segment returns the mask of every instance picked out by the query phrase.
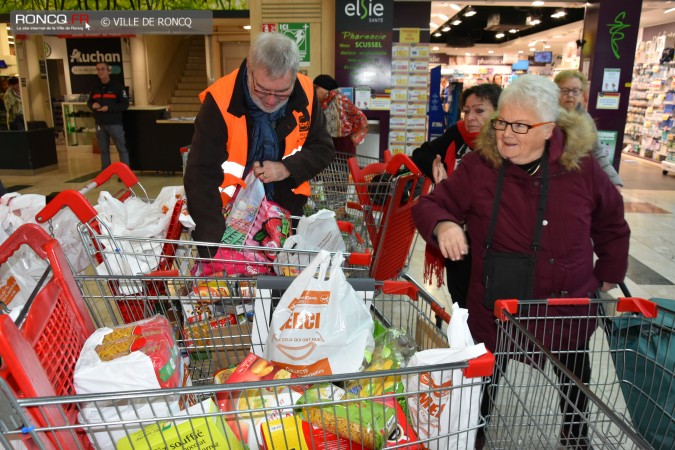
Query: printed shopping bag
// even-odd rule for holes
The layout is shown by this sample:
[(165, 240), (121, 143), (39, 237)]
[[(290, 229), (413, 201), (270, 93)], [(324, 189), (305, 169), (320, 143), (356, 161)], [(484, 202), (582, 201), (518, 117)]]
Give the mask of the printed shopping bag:
[(356, 372), (360, 369), (366, 352), (372, 353), (374, 346), (373, 334), (374, 322), (362, 297), (357, 294), (348, 282), (340, 266), (343, 260), (342, 253), (337, 253), (331, 258), (330, 253), (322, 250), (291, 284), (282, 297), (273, 314), (263, 358), (299, 376), (325, 375)]
[[(408, 410), (414, 427), (420, 439), (435, 439), (427, 443), (426, 447), (432, 450), (456, 448), (474, 448), (477, 427), (479, 422), (480, 401), (482, 385), (464, 377), (461, 368), (456, 370), (424, 371), (404, 377), (406, 392), (421, 393), (407, 396)], [(467, 322), (468, 318), (468, 310), (460, 308), (457, 304), (453, 304), (451, 319), (447, 331), (450, 348), (425, 350), (415, 353), (407, 366), (412, 367), (461, 362), (473, 359), (488, 352), (483, 344), (474, 344)], [(439, 435), (447, 436), (438, 440)], [(446, 386), (448, 390), (438, 390)]]

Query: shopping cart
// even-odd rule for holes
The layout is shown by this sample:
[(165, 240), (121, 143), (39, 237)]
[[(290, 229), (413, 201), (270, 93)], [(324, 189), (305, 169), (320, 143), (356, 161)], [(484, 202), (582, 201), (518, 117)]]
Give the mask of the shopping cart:
[[(432, 395), (442, 395), (461, 389), (468, 394), (451, 407), (461, 409), (470, 396), (469, 389), (484, 386), (493, 368), (494, 360), (490, 354), (460, 363), (349, 374), (215, 385), (214, 373), (241, 360), (250, 350), (264, 350), (265, 340), (245, 323), (217, 322), (219, 326), (198, 337), (187, 332), (182, 322), (173, 319), (178, 347), (189, 356), (189, 371), (194, 387), (75, 395), (72, 383), (75, 357), (94, 328), (119, 325), (114, 315), (106, 312), (117, 300), (112, 292), (60, 292), (56, 295), (40, 295), (31, 308), (25, 323), (20, 329), (5, 316), (0, 316), (0, 392), (5, 398), (0, 401), (0, 441), (8, 448), (18, 441), (30, 448), (114, 448), (133, 448), (122, 444), (129, 437), (138, 449), (154, 448), (150, 440), (168, 448), (208, 449), (216, 439), (223, 448), (242, 449), (231, 433), (221, 431), (231, 427), (237, 437), (242, 437), (246, 426), (263, 418), (268, 420), (248, 442), (259, 448), (278, 449), (292, 448), (289, 442), (306, 430), (310, 445), (302, 448), (322, 448), (327, 442), (338, 448), (361, 448), (374, 439), (389, 447), (416, 449), (470, 433), (477, 427), (456, 429), (424, 441), (417, 441), (400, 404), (421, 392), (392, 391), (353, 398), (324, 397), (325, 402), (307, 401), (302, 409), (283, 405), (282, 396), (293, 390), (311, 392), (307, 385), (330, 383), (332, 393), (355, 382), (363, 386), (379, 386), (388, 381), (398, 382), (404, 377), (421, 377), (428, 371), (462, 371), (470, 382), (461, 386), (445, 386), (432, 390)], [(387, 326), (394, 327), (424, 350), (447, 344), (447, 338), (431, 321), (438, 314), (448, 321), (447, 314), (430, 303), (417, 300), (414, 286), (404, 282), (375, 283), (372, 279), (351, 279), (351, 283), (371, 305), (375, 315)], [(210, 299), (225, 306), (247, 300), (269, 302), (274, 291), (287, 288), (291, 280), (280, 277), (257, 278), (254, 290)], [(169, 289), (172, 301), (190, 305), (195, 299), (184, 292), (204, 279), (156, 277), (158, 281), (175, 285)], [(335, 416), (330, 412), (351, 406), (362, 412), (348, 415), (347, 429), (355, 428), (351, 435), (351, 442), (344, 437), (342, 423), (337, 427), (327, 425)], [(241, 279), (207, 279), (212, 284), (209, 293), (236, 285)], [(380, 429), (382, 422), (370, 416), (383, 409), (383, 403), (397, 412), (387, 416), (385, 435)], [(61, 277), (74, 287), (67, 265), (52, 268), (55, 279)], [(317, 428), (301, 423), (310, 407), (318, 410), (319, 418), (313, 420)], [(184, 413), (173, 409), (179, 400), (196, 404)], [(259, 317), (257, 307), (254, 319), (262, 333), (269, 317)], [(106, 418), (98, 422), (84, 420), (93, 409)], [(236, 409), (220, 412), (214, 405), (236, 405)], [(281, 439), (271, 440), (263, 436), (273, 432), (278, 436), (281, 429)], [(50, 241), (49, 250), (58, 254), (58, 242)], [(49, 353), (42, 351), (41, 342), (49, 343)], [(272, 427), (274, 417), (285, 419)]]
[[(114, 163), (104, 170), (92, 181), (78, 191), (72, 190), (65, 190), (56, 195), (36, 216), (36, 222), (41, 223), (49, 222), (64, 208), (70, 209), (79, 221), (77, 229), (91, 268), (95, 270), (101, 270), (108, 274), (139, 272), (166, 271), (172, 267), (183, 227), (179, 220), (184, 208), (185, 200), (181, 198), (176, 200), (169, 219), (165, 238), (158, 243), (138, 236), (131, 241), (123, 242), (116, 240), (107, 224), (98, 219), (98, 213), (85, 196), (93, 190), (102, 186), (114, 177), (118, 177), (124, 186), (112, 195), (121, 202), (133, 196), (147, 203), (151, 202), (146, 191), (130, 168), (122, 163)], [(120, 312), (127, 322), (135, 321), (140, 316), (137, 310), (142, 304), (128, 302), (120, 306)], [(113, 289), (120, 291), (118, 283), (113, 279), (108, 281)], [(129, 261), (140, 267), (129, 267)], [(111, 255), (106, 257), (106, 251)], [(128, 258), (124, 255), (133, 255)]]
[[(628, 297), (617, 300), (557, 299), (542, 301), (498, 301), (495, 307), (498, 329), (494, 383), (488, 389), (490, 404), (486, 434), (488, 446), (492, 448), (535, 449), (561, 448), (592, 449), (604, 448), (623, 449), (673, 448), (675, 400), (672, 396), (675, 365), (672, 345), (667, 345), (651, 355), (636, 351), (627, 344), (625, 322), (637, 322), (637, 328), (631, 332), (646, 338), (652, 347), (659, 341), (668, 343), (673, 331), (673, 324), (666, 321), (665, 310), (651, 301)], [(648, 405), (637, 417), (631, 405), (638, 400)], [(572, 316), (561, 314), (561, 308), (576, 307), (576, 314)], [(567, 331), (552, 341), (552, 329)], [(583, 351), (582, 336), (590, 336), (587, 349)], [(644, 378), (648, 379), (652, 389), (645, 389)], [(629, 374), (627, 367), (642, 368)], [(615, 307), (618, 315), (606, 314)], [(649, 365), (660, 370), (645, 370)]]

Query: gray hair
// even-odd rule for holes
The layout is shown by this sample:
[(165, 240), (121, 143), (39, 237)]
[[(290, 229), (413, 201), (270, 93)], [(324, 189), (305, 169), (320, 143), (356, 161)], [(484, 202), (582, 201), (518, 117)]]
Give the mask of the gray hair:
[(542, 121), (546, 122), (550, 121), (555, 122), (560, 114), (560, 108), (559, 101), (560, 91), (558, 86), (552, 81), (546, 77), (533, 75), (522, 75), (512, 82), (508, 86), (502, 93), (499, 99), (499, 108), (505, 105), (516, 106), (535, 112)]
[(248, 63), (252, 70), (264, 70), (270, 78), (277, 79), (287, 76), (289, 73), (295, 76), (299, 69), (300, 57), (299, 51), (295, 42), (286, 36), (276, 32), (269, 33), (260, 33), (251, 45), (248, 57)]

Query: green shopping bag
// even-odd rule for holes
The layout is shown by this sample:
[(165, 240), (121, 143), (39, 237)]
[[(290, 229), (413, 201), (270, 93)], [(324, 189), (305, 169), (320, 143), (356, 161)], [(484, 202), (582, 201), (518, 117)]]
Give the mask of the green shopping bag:
[(675, 376), (675, 339), (673, 335), (675, 328), (675, 301), (664, 299), (650, 299), (659, 306), (657, 318), (650, 319), (640, 316), (624, 316), (611, 319), (612, 328), (609, 338), (610, 346), (618, 377), (621, 381), (621, 388), (635, 429), (656, 449), (669, 448), (675, 440)]

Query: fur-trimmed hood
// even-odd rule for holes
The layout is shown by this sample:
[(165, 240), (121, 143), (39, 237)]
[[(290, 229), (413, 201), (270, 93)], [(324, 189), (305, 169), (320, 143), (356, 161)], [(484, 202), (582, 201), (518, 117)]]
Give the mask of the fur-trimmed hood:
[[(586, 112), (568, 111), (562, 110), (558, 118), (553, 133), (549, 141), (549, 162), (558, 161), (568, 171), (577, 170), (580, 166), (580, 160), (590, 154), (597, 139), (596, 128), (591, 118)], [(503, 160), (498, 150), (495, 130), (490, 126), (490, 122), (486, 122), (477, 140), (475, 151), (496, 167), (500, 166)], [(495, 115), (491, 119), (499, 116)]]

